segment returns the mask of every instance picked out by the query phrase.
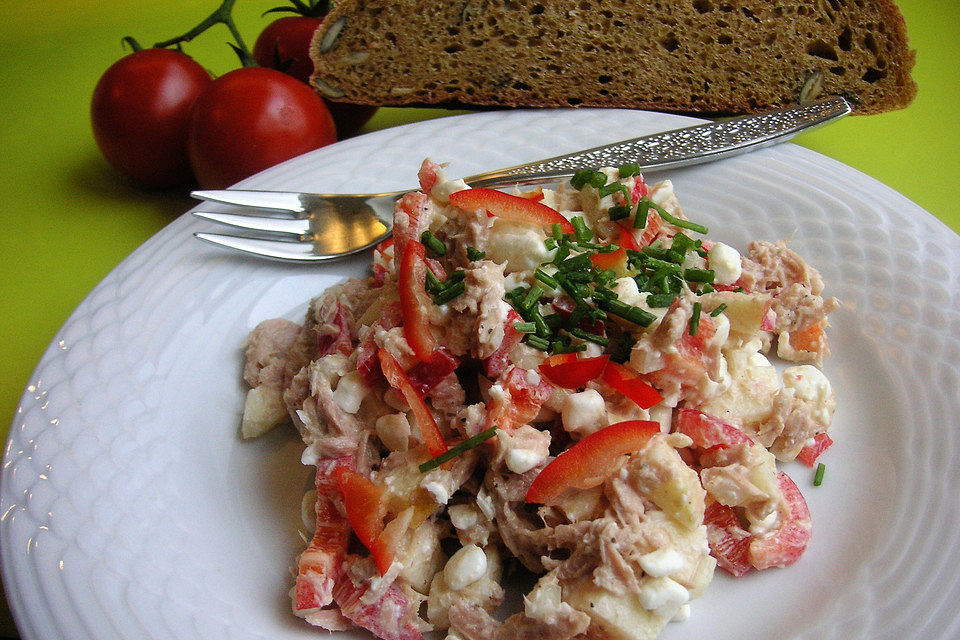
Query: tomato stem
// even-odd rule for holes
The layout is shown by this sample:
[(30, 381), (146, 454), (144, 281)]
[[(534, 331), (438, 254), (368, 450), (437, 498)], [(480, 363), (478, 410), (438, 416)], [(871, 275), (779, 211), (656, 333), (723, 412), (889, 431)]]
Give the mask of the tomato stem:
[(185, 42), (189, 42), (215, 25), (224, 24), (236, 41), (236, 45), (231, 45), (237, 53), (244, 67), (256, 66), (255, 62), (236, 25), (232, 12), (236, 0), (223, 0), (219, 7), (213, 11), (210, 15), (193, 28), (181, 35), (155, 44), (153, 48), (165, 48)]

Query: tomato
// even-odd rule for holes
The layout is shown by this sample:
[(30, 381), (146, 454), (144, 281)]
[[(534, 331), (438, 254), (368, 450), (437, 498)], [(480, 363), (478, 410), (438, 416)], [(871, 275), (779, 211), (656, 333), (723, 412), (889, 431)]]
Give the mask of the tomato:
[(142, 186), (158, 188), (188, 184), (192, 179), (186, 144), (190, 111), (197, 98), (212, 82), (210, 75), (201, 65), (182, 52), (170, 49), (143, 49), (126, 56), (110, 66), (97, 83), (92, 96), (91, 115), (94, 136), (103, 155), (116, 170)]
[(218, 78), (197, 98), (190, 118), (187, 145), (191, 165), (200, 186), (210, 189), (224, 188), (283, 161), (334, 142), (336, 138), (334, 122), (324, 103), (312, 89), (289, 76), (271, 69), (251, 67), (233, 70)]
[(525, 496), (527, 502), (549, 504), (570, 488), (588, 489), (599, 485), (612, 473), (618, 469), (617, 461), (622, 456), (638, 452), (644, 448), (651, 438), (660, 432), (658, 423), (644, 420), (631, 420), (612, 424), (583, 438), (550, 462), (536, 477)]
[[(313, 35), (322, 20), (318, 17), (295, 15), (280, 18), (270, 23), (260, 34), (256, 41), (252, 52), (255, 61), (261, 67), (279, 70), (305, 83), (309, 83), (309, 79), (313, 71), (313, 63), (308, 53)], [(368, 122), (377, 110), (377, 106), (337, 103), (324, 99), (335, 121), (338, 135), (341, 139), (355, 134)]]
[(521, 425), (528, 423), (537, 416), (542, 405), (553, 394), (553, 386), (545, 380), (531, 381), (526, 369), (511, 366), (498, 380), (502, 393), (492, 396), (487, 406), (486, 427), (496, 427), (503, 431), (509, 432)]
[(735, 426), (726, 423), (715, 417), (698, 410), (684, 408), (676, 411), (674, 419), (675, 432), (684, 434), (691, 438), (695, 447), (706, 450), (719, 445), (728, 446), (734, 446), (740, 444), (753, 444), (752, 440), (745, 433)]

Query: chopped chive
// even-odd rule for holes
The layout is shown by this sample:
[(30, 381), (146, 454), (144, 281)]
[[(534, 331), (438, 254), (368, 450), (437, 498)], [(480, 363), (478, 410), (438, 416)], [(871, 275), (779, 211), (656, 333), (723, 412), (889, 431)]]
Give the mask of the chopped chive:
[(622, 364), (629, 360), (632, 349), (637, 341), (630, 333), (622, 333), (619, 337), (611, 354), (611, 359), (615, 362)]
[(536, 335), (528, 334), (525, 341), (528, 346), (543, 351), (549, 351), (551, 344), (549, 341)]
[(692, 314), (689, 326), (689, 335), (694, 336), (697, 334), (700, 320), (701, 308), (701, 302), (694, 302), (692, 310)]
[(461, 280), (452, 283), (434, 296), (434, 303), (439, 306), (447, 303), (453, 300), (465, 292), (465, 283)]
[(656, 318), (656, 316), (638, 307), (632, 306), (621, 301), (613, 299), (599, 298), (593, 298), (601, 309), (611, 314), (643, 327), (649, 326)]
[(644, 265), (645, 266), (654, 269), (662, 275), (669, 274), (681, 274), (681, 266), (675, 263), (651, 257), (648, 257)]
[(592, 261), (589, 254), (582, 253), (564, 260), (556, 265), (558, 270), (563, 273), (588, 270), (592, 267)]
[(574, 229), (574, 235), (578, 243), (589, 242), (593, 236), (593, 232), (587, 228), (583, 218), (580, 216), (574, 216), (570, 221)]
[(515, 330), (520, 333), (525, 334), (531, 334), (536, 332), (536, 324), (533, 322), (515, 322), (514, 325)]
[(813, 482), (814, 486), (821, 486), (823, 479), (825, 471), (825, 463), (819, 463), (816, 470)]
[(486, 252), (480, 251), (472, 246), (468, 246), (466, 250), (467, 257), (471, 261), (476, 261), (481, 260), (486, 257)]
[(654, 308), (662, 308), (669, 307), (673, 302), (677, 296), (673, 294), (649, 294), (646, 299), (647, 306)]
[(552, 250), (557, 248), (557, 241), (553, 237), (549, 237), (544, 239), (544, 245), (547, 250)]
[(452, 447), (445, 452), (421, 464), (418, 468), (421, 473), (425, 473), (438, 467), (448, 461), (479, 445), (496, 434), (498, 427), (491, 427), (471, 437)]
[(626, 203), (630, 203), (631, 202), (629, 189), (622, 182), (613, 182), (600, 188), (598, 193), (601, 198), (612, 194), (618, 191), (622, 193)]
[(555, 289), (558, 287), (558, 283), (556, 279), (546, 273), (539, 268), (537, 268), (534, 273), (534, 277), (539, 281), (551, 289)]
[(720, 315), (727, 307), (726, 303), (722, 303), (717, 306), (714, 310), (710, 312), (710, 317), (716, 317)]
[(446, 253), (446, 245), (429, 231), (424, 231), (421, 235), (420, 240), (423, 245), (433, 254), (438, 257), (444, 256)]
[(592, 186), (598, 189), (602, 188), (606, 183), (608, 178), (606, 174), (600, 171), (592, 171), (590, 177), (589, 175), (588, 183)]
[(711, 284), (707, 283), (701, 288), (700, 292), (703, 293), (709, 293), (715, 291), (714, 287)]
[(563, 234), (562, 229), (560, 223), (553, 223), (551, 227), (551, 235), (558, 244), (563, 240)]
[(626, 205), (613, 205), (608, 211), (609, 217), (611, 221), (621, 220), (629, 217), (631, 211), (631, 207)]
[(618, 172), (621, 178), (625, 178), (635, 176), (641, 174), (641, 169), (639, 165), (634, 163), (629, 163), (621, 165), (618, 169)]
[(574, 336), (583, 340), (605, 347), (609, 344), (609, 339), (605, 337), (595, 334), (586, 331), (578, 328), (573, 328), (568, 330), (569, 333)]
[(634, 222), (634, 228), (638, 229), (642, 229), (646, 227), (646, 225), (649, 208), (654, 203), (646, 197), (642, 197), (637, 204), (637, 209)]
[(556, 340), (551, 343), (551, 351), (554, 353), (575, 353), (587, 350), (587, 344), (571, 344), (568, 342), (564, 342), (560, 340)]
[(522, 308), (529, 310), (532, 309), (544, 292), (540, 287), (534, 286), (529, 289), (526, 294), (521, 303)]
[(714, 280), (715, 274), (713, 270), (707, 269), (699, 269), (689, 268), (684, 270), (683, 274), (683, 278), (689, 282), (708, 283), (712, 283)]
[(553, 261), (552, 259), (553, 264), (558, 265), (562, 262), (569, 256), (570, 252), (570, 248), (568, 244), (564, 243), (559, 245), (554, 256)]
[(589, 283), (593, 281), (593, 275), (591, 272), (583, 271), (575, 271), (566, 274), (567, 279), (574, 283), (580, 284), (584, 284)]
[(428, 267), (425, 271), (425, 290), (431, 293), (439, 291), (441, 284), (439, 280), (436, 276)]
[(589, 178), (593, 171), (588, 169), (583, 169), (576, 172), (570, 179), (570, 183), (573, 188), (579, 190), (589, 182)]

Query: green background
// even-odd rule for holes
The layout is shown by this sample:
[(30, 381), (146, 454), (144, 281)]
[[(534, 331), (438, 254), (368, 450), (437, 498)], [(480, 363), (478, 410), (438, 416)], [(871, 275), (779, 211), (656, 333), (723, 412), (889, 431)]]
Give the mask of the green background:
[[(184, 32), (215, 8), (216, 0), (149, 3), (133, 0), (64, 0), (46, 3), (4, 0), (0, 15), (0, 300), (0, 437), (5, 438), (21, 395), (40, 356), (70, 313), (102, 278), (140, 244), (193, 205), (185, 192), (142, 192), (125, 183), (108, 167), (96, 148), (89, 125), (89, 101), (98, 76), (122, 54), (121, 38), (130, 34), (146, 45)], [(920, 88), (915, 102), (904, 110), (873, 116), (853, 117), (798, 138), (794, 141), (850, 165), (894, 188), (959, 232), (960, 127), (960, 4), (955, 0), (903, 0), (899, 2), (917, 58), (914, 76)], [(187, 47), (188, 52), (215, 73), (223, 73), (236, 66), (226, 30), (218, 26)], [(271, 18), (260, 15), (281, 0), (239, 0), (234, 13), (249, 47)], [(365, 131), (453, 113), (440, 110), (381, 109)], [(13, 631), (0, 602), (0, 634)]]

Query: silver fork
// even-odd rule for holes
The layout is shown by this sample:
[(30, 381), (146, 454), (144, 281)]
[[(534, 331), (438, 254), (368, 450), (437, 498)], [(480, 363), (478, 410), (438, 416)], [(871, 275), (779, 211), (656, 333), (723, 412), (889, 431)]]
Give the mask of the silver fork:
[[(199, 239), (243, 252), (273, 259), (301, 262), (332, 260), (366, 250), (390, 236), (394, 204), (406, 191), (369, 194), (332, 194), (239, 190), (193, 191), (192, 196), (201, 200), (239, 207), (237, 211), (194, 211), (193, 215), (244, 230), (241, 236), (201, 232), (193, 234)], [(635, 163), (646, 171), (694, 165), (736, 155), (788, 140), (799, 133), (829, 123), (851, 112), (851, 107), (843, 98), (834, 97), (811, 104), (678, 129), (464, 178), (471, 187), (525, 186), (557, 182), (571, 176), (579, 169)]]

